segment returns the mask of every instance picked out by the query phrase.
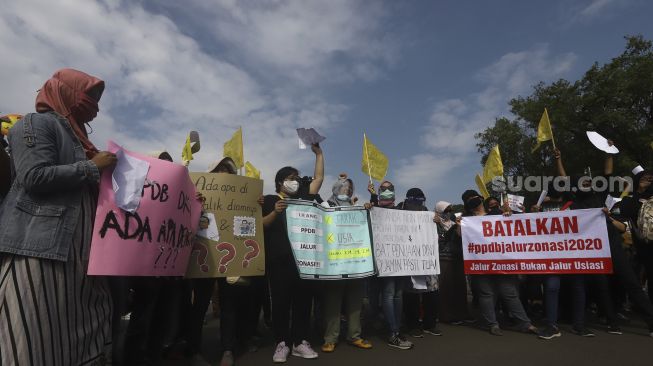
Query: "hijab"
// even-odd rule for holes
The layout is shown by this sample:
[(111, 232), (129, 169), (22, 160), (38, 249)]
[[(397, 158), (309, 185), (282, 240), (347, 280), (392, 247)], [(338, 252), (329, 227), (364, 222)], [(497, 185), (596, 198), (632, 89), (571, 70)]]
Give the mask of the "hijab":
[[(332, 196), (327, 200), (334, 203), (338, 206), (349, 206), (353, 205), (352, 200), (354, 189), (354, 185), (352, 180), (348, 178), (346, 174), (341, 174), (338, 180), (334, 184), (332, 188)], [(343, 199), (338, 197), (343, 195), (347, 195), (347, 199)]]
[(436, 203), (435, 210), (439, 216), (441, 220), (440, 224), (446, 232), (455, 224), (455, 221), (451, 219), (451, 215), (443, 213), (447, 208), (451, 206), (451, 203), (444, 201), (440, 201)]
[(99, 111), (98, 103), (104, 89), (104, 81), (77, 70), (71, 69), (62, 69), (55, 72), (53, 76), (47, 81), (39, 91), (36, 99), (35, 108), (38, 113), (53, 111), (68, 119), (74, 133), (81, 143), (89, 160), (99, 151), (89, 139), (84, 124), (93, 120)]

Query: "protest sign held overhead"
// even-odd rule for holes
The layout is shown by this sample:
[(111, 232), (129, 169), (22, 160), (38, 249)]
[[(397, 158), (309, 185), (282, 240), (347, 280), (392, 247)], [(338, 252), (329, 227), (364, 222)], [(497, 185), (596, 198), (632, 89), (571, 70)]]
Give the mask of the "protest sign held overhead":
[(374, 239), (374, 253), (378, 272), (380, 277), (393, 276), (410, 276), (433, 275), (440, 273), (437, 226), (433, 221), (433, 213), (426, 211), (414, 211), (394, 210), (374, 207), (371, 211), (372, 230)]
[(462, 222), (463, 251), (466, 274), (543, 274), (547, 273), (568, 274), (612, 273), (612, 264), (605, 217), (601, 209), (585, 209), (581, 210), (546, 212), (535, 214), (523, 214), (506, 217), (500, 215), (463, 217)]
[[(205, 223), (201, 228), (200, 234), (207, 233), (195, 238), (192, 252), (186, 276), (190, 278), (201, 278), (243, 276), (259, 276), (265, 274), (265, 262), (262, 217), (262, 211), (258, 199), (262, 194), (264, 181), (234, 174), (218, 173), (189, 173), (197, 191), (202, 193), (205, 197), (204, 210), (208, 215)], [(212, 228), (213, 224), (217, 229), (217, 235)]]
[(124, 154), (138, 160), (145, 161), (149, 166), (138, 207), (134, 212), (125, 211), (117, 206), (112, 181), (112, 170), (105, 170), (102, 175), (88, 269), (89, 275), (150, 276), (184, 276), (192, 246), (192, 241), (198, 226), (201, 208), (200, 202), (195, 199), (195, 189), (188, 175), (187, 169), (180, 165), (134, 153), (123, 149), (111, 141), (107, 150), (114, 152), (122, 150)]
[(287, 229), (289, 238), (300, 276), (306, 279), (335, 279), (368, 277), (374, 274), (374, 264), (372, 250), (372, 241), (367, 210), (360, 206), (354, 206), (327, 208), (311, 202), (294, 200), (287, 200), (288, 204), (286, 211)]

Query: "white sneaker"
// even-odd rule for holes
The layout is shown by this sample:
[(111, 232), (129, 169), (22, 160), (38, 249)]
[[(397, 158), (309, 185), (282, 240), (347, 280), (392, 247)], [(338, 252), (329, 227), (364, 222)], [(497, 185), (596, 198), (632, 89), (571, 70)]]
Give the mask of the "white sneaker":
[(273, 356), (273, 362), (276, 363), (285, 363), (287, 360), (288, 355), (290, 352), (289, 347), (286, 346), (285, 342), (280, 342), (277, 346), (275, 352)]
[(310, 343), (304, 340), (302, 343), (297, 346), (294, 346), (292, 350), (292, 355), (295, 356), (307, 359), (313, 359), (318, 358), (318, 354), (312, 349)]

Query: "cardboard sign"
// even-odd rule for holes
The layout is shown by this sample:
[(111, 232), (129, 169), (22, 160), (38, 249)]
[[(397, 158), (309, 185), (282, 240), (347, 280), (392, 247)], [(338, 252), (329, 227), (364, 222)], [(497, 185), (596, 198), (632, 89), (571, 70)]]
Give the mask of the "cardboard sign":
[[(116, 205), (112, 181), (112, 169), (107, 169), (102, 173), (88, 269), (88, 275), (151, 276), (181, 276), (185, 274), (199, 220), (201, 208), (200, 202), (195, 199), (195, 189), (184, 166), (131, 152), (123, 149), (125, 154), (150, 163), (138, 208), (133, 213), (121, 209)], [(116, 152), (122, 148), (110, 141), (108, 151)]]
[(436, 275), (440, 273), (439, 252), (437, 226), (433, 221), (433, 213), (426, 211), (414, 211), (394, 210), (375, 207), (371, 210), (372, 229), (374, 240), (374, 251), (379, 277)]
[(601, 209), (587, 209), (583, 210), (556, 211), (533, 214), (523, 214), (506, 217), (500, 215), (463, 217), (462, 222), (463, 249), (466, 274), (561, 274), (612, 273), (612, 267), (610, 249), (605, 217)]
[(286, 210), (287, 231), (301, 279), (336, 279), (368, 277), (374, 275), (374, 264), (372, 250), (372, 243), (367, 210), (360, 206), (355, 206), (328, 208), (308, 201), (286, 200), (289, 204)]
[(262, 209), (258, 201), (263, 191), (263, 180), (223, 173), (189, 173), (196, 189), (203, 194), (206, 199), (203, 208), (205, 212), (213, 214), (214, 224), (217, 228), (217, 235), (211, 233), (211, 217), (209, 217), (204, 237), (200, 236), (195, 238), (186, 278), (202, 278), (244, 276), (260, 276), (265, 274), (265, 262), (262, 217)]

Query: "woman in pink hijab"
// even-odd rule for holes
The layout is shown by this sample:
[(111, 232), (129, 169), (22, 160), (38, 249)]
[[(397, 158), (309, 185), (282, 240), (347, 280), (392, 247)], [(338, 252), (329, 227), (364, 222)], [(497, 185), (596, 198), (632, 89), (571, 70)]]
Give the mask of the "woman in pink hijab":
[(111, 300), (105, 278), (86, 276), (96, 203), (97, 187), (101, 171), (116, 164), (116, 156), (108, 152), (99, 152), (88, 138), (84, 125), (96, 117), (99, 110), (98, 103), (104, 89), (104, 82), (77, 70), (65, 69), (56, 72), (42, 87), (36, 99), (36, 113), (29, 113), (10, 130), (9, 140), (16, 177), (8, 194), (0, 207), (0, 329), (0, 365), (105, 365), (105, 347), (111, 344)]

